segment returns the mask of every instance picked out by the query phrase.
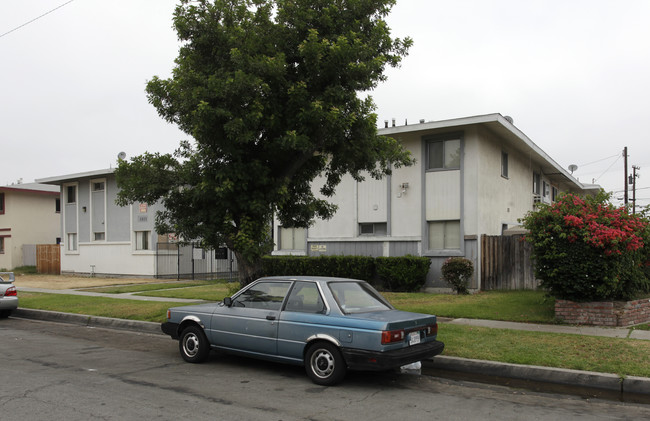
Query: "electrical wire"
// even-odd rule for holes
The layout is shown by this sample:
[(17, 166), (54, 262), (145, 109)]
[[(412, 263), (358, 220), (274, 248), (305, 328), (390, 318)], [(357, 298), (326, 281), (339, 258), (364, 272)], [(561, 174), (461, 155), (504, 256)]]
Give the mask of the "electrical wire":
[(614, 158), (615, 157), (620, 157), (620, 153), (615, 155), (604, 158), (591, 162), (585, 164), (581, 164), (580, 163), (579, 168), (582, 167), (597, 163)]
[(597, 178), (596, 177), (594, 181), (597, 181), (606, 173), (620, 160), (621, 156), (620, 154), (617, 159), (599, 176)]
[(2, 34), (0, 34), (0, 38), (1, 38), (37, 20), (57, 10), (70, 3), (75, 0), (70, 0), (66, 2), (35, 18), (9, 31)]

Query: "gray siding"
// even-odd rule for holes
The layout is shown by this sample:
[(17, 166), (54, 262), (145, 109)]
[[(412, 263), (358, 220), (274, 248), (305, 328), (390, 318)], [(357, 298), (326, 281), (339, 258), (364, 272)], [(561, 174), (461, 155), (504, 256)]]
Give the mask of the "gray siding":
[(108, 231), (106, 234), (106, 238), (108, 242), (131, 241), (130, 230), (130, 217), (129, 206), (120, 207), (116, 203), (118, 189), (116, 181), (114, 177), (109, 177), (106, 182), (107, 213), (106, 218), (108, 226)]
[[(79, 218), (79, 224), (78, 243), (91, 241), (90, 212), (90, 185), (88, 180), (80, 180), (77, 194)], [(85, 213), (83, 210), (84, 206), (86, 209)]]
[(392, 256), (419, 255), (419, 241), (399, 241), (395, 242), (389, 242), (389, 255)]

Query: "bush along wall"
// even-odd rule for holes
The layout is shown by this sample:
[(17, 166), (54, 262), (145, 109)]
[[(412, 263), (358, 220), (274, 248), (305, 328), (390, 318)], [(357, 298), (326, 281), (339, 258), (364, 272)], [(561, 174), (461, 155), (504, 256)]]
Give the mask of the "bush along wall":
[(634, 299), (650, 292), (650, 281), (647, 276), (650, 246), (650, 226), (645, 215), (630, 215), (625, 208), (617, 208), (608, 202), (609, 196), (603, 192), (596, 196), (584, 199), (570, 194), (563, 195), (553, 205), (541, 205), (537, 211), (529, 213), (523, 220), (524, 227), (528, 229), (527, 240), (532, 243), (536, 274), (543, 287), (555, 298), (577, 302), (625, 300)]
[(395, 291), (419, 291), (424, 285), (430, 264), (430, 258), (413, 256), (391, 257), (341, 256), (320, 256), (316, 257), (296, 256), (265, 256), (263, 260), (263, 271), (266, 276), (297, 275), (312, 276), (327, 276), (365, 280), (380, 289)]

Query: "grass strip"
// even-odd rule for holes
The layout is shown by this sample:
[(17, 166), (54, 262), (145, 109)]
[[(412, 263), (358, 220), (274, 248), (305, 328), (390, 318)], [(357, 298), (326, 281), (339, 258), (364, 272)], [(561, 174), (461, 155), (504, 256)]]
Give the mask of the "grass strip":
[(21, 292), (19, 303), (20, 307), (27, 308), (62, 312), (106, 317), (156, 322), (163, 322), (166, 318), (166, 312), (169, 307), (179, 306), (187, 304), (172, 301), (164, 302), (138, 301), (134, 300), (83, 296), (76, 295)]
[(187, 299), (200, 299), (210, 301), (220, 301), (227, 296), (231, 295), (230, 287), (228, 283), (219, 283), (217, 284), (197, 286), (190, 288), (161, 290), (141, 293), (136, 295), (168, 298), (172, 299), (176, 298)]
[(488, 291), (469, 295), (457, 295), (418, 293), (382, 293), (396, 308), (401, 310), (429, 314), (434, 314), (441, 317), (479, 319), (534, 323), (555, 323), (554, 300), (541, 291)]
[(445, 343), (444, 355), (483, 360), (590, 371), (616, 374), (620, 376), (635, 376), (650, 377), (650, 341), (618, 338), (608, 338), (580, 335), (522, 331), (455, 325), (440, 323), (438, 339)]

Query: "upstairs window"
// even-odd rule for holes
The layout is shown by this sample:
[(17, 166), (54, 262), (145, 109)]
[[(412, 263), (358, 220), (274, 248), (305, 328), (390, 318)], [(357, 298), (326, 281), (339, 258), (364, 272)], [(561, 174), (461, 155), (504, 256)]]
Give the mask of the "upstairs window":
[(56, 213), (60, 213), (61, 211), (61, 200), (58, 198), (56, 198), (55, 201), (55, 211)]
[(72, 204), (76, 203), (76, 186), (72, 185), (66, 187), (66, 203), (68, 204)]
[(0, 193), (0, 214), (4, 214), (5, 212), (5, 195), (4, 193)]
[(450, 140), (431, 140), (427, 142), (427, 169), (432, 170), (460, 169), (460, 139), (452, 139)]
[(501, 158), (501, 176), (505, 178), (508, 178), (508, 153), (502, 151)]
[(93, 191), (103, 191), (105, 188), (105, 183), (103, 182), (94, 182), (93, 181), (92, 186)]
[(533, 194), (538, 195), (540, 194), (541, 178), (540, 174), (535, 172), (533, 174)]

